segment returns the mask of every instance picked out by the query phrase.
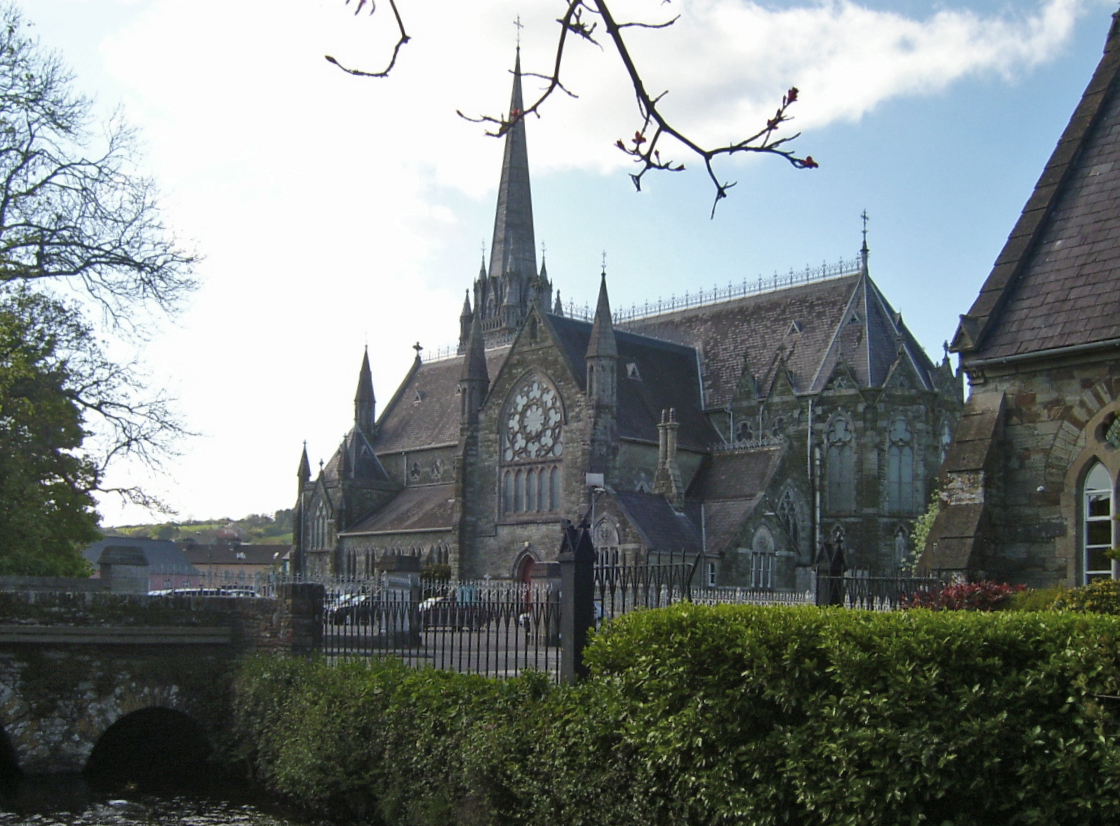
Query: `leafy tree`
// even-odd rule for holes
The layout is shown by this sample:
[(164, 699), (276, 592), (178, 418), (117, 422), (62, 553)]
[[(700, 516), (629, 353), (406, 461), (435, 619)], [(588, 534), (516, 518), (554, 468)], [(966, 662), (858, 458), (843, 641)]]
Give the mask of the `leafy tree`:
[(98, 483), (98, 470), (92, 461), (76, 453), (85, 438), (80, 407), (69, 393), (74, 380), (59, 346), (58, 328), (81, 336), (86, 329), (61, 305), (24, 289), (5, 296), (0, 303), (0, 538), (0, 574), (59, 576), (88, 576), (90, 568), (80, 553), (80, 548), (100, 537), (91, 492)]
[[(57, 56), (40, 48), (16, 7), (0, 4), (0, 573), (76, 573), (82, 561), (73, 548), (97, 537), (93, 492), (112, 490), (136, 503), (158, 506), (139, 486), (102, 487), (108, 466), (122, 459), (135, 459), (155, 468), (172, 450), (176, 438), (185, 433), (164, 393), (148, 387), (138, 365), (113, 356), (142, 344), (154, 318), (172, 313), (194, 285), (189, 274), (196, 257), (180, 248), (163, 224), (152, 182), (136, 171), (134, 134), (117, 117), (103, 125), (93, 123), (90, 102), (72, 90), (73, 79)], [(103, 342), (97, 332), (112, 334), (113, 344)]]

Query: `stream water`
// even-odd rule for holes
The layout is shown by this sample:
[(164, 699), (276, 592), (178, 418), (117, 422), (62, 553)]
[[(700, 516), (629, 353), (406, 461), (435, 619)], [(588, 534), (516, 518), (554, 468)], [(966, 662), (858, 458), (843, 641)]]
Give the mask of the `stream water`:
[(80, 775), (24, 777), (15, 791), (0, 796), (0, 826), (329, 826), (326, 822), (305, 820), (279, 812), (278, 808), (235, 787), (217, 788), (204, 793), (165, 792), (156, 794), (144, 793), (126, 793), (102, 794), (89, 789)]

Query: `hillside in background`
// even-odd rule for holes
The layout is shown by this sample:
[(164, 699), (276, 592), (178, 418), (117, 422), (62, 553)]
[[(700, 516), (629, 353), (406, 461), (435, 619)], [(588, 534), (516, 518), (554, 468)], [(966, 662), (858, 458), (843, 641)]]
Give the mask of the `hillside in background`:
[(293, 527), (293, 509), (277, 510), (273, 515), (254, 514), (238, 519), (223, 518), (208, 520), (193, 520), (131, 526), (102, 527), (105, 536), (126, 536), (173, 540), (193, 539), (200, 544), (213, 544), (235, 540), (251, 544), (291, 544)]

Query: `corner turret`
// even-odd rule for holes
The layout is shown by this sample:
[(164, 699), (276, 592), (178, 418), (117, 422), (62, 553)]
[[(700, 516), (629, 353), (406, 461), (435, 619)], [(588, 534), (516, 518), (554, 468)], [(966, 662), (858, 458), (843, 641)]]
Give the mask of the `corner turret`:
[(303, 449), (297, 473), (297, 477), (299, 481), (299, 490), (302, 491), (310, 481), (311, 472), (306, 447), (306, 440), (303, 444)]
[(477, 425), (479, 410), (489, 388), (489, 379), (485, 356), (481, 325), (476, 315), (471, 327), (469, 340), (460, 380), (461, 414), (461, 429)]
[(369, 437), (373, 437), (376, 420), (376, 401), (373, 389), (372, 380), (367, 347), (364, 353), (355, 400), (355, 427), (360, 430)]
[(602, 275), (596, 310), (586, 355), (587, 371), (587, 393), (596, 406), (605, 406), (613, 409), (615, 405), (617, 364), (618, 354), (604, 271)]

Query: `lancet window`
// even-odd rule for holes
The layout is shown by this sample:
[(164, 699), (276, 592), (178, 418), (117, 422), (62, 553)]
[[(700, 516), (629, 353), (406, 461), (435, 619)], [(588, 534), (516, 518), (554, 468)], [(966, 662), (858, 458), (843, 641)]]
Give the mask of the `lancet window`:
[(843, 413), (834, 415), (828, 424), (826, 435), (826, 475), (828, 508), (833, 512), (854, 512), (856, 503), (855, 438), (854, 427), (849, 417)]
[(895, 513), (910, 513), (914, 511), (916, 503), (914, 464), (914, 436), (909, 424), (901, 415), (893, 420), (888, 434), (887, 499), (888, 511)]
[(321, 549), (327, 547), (327, 514), (324, 504), (320, 502), (316, 510), (311, 525), (310, 547), (313, 549)]

